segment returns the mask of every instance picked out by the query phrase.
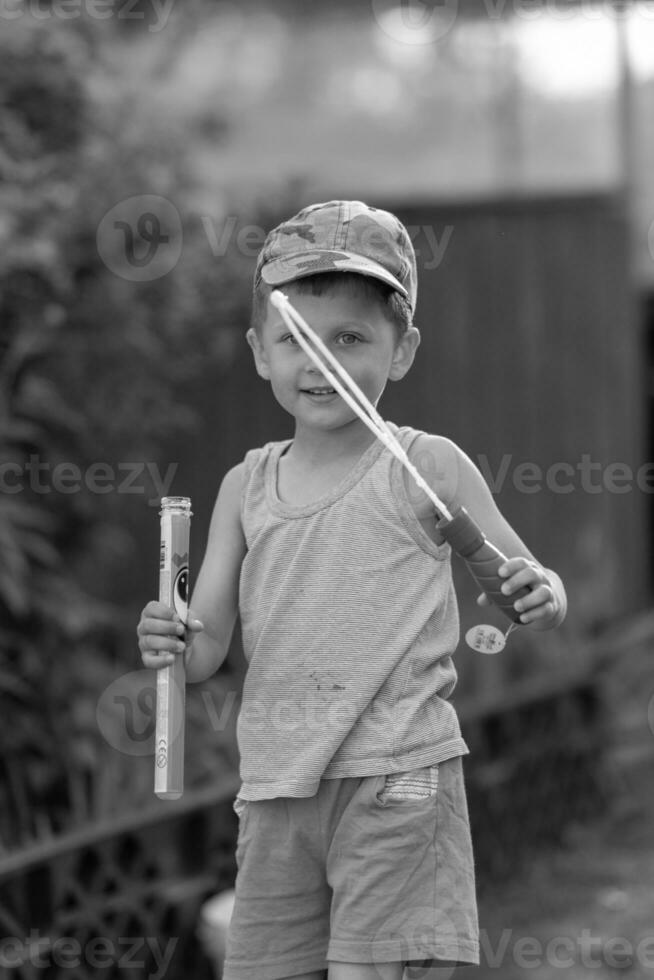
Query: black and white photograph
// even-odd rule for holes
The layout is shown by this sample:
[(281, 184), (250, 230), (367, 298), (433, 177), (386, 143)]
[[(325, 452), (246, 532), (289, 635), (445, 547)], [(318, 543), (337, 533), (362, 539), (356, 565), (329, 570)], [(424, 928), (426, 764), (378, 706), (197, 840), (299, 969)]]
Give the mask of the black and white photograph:
[(640, 0), (0, 0), (0, 980), (646, 980), (654, 969), (654, 2)]

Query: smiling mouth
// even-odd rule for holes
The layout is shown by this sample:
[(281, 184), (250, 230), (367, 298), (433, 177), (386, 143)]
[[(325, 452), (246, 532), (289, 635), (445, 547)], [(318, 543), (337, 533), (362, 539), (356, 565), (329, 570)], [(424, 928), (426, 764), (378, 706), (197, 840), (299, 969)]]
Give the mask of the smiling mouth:
[(301, 389), (302, 393), (313, 395), (323, 396), (327, 395), (336, 394), (335, 389), (331, 388), (311, 388), (309, 389)]

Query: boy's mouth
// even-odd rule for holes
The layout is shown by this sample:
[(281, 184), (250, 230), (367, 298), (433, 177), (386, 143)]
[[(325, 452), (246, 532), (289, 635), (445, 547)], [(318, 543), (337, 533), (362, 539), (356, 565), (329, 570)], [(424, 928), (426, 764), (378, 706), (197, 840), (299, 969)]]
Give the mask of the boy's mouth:
[(323, 397), (335, 394), (335, 389), (327, 387), (314, 387), (307, 389), (301, 389), (301, 392), (310, 395), (319, 397)]

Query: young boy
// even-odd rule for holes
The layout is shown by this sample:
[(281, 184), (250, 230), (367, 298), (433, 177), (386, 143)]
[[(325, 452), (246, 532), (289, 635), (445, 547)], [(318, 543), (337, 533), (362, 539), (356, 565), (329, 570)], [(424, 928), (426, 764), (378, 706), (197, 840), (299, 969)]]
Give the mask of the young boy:
[[(294, 437), (252, 450), (224, 477), (213, 513), (206, 552), (193, 595), (187, 633), (170, 608), (153, 601), (145, 607), (137, 630), (144, 666), (159, 668), (184, 651), (189, 682), (206, 680), (225, 659), (239, 609), (247, 668), (237, 729), (242, 784), (234, 805), (239, 817), (236, 894), (224, 971), (225, 980), (325, 980), (364, 980), (401, 980), (404, 964), (478, 963), (479, 952), (472, 852), (461, 761), (467, 750), (449, 697), (457, 680), (452, 658), (459, 639), (459, 620), (450, 567), (450, 548), (437, 533), (433, 503), (323, 377), (267, 300), (272, 289), (280, 287), (375, 405), (389, 380), (401, 380), (412, 364), (421, 336), (412, 321), (417, 289), (416, 257), (407, 231), (393, 215), (356, 201), (333, 201), (306, 208), (268, 234), (255, 273), (252, 325), (247, 335), (258, 373), (270, 382), (275, 398), (295, 419)], [(524, 623), (537, 631), (557, 626), (565, 616), (566, 596), (558, 575), (542, 567), (503, 518), (477, 468), (450, 439), (387, 423), (448, 508), (463, 505), (508, 558), (504, 568), (506, 594), (528, 585), (531, 591), (516, 603)]]

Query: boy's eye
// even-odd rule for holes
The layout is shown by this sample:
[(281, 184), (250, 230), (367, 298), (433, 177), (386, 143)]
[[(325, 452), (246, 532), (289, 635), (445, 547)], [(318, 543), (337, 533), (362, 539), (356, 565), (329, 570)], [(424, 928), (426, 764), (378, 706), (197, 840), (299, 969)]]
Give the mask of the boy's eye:
[[(357, 343), (360, 339), (356, 334), (350, 333), (342, 333), (339, 338), (344, 346), (352, 346)], [(298, 342), (293, 334), (289, 333), (282, 337), (282, 342), (290, 341), (295, 346), (299, 346)]]

